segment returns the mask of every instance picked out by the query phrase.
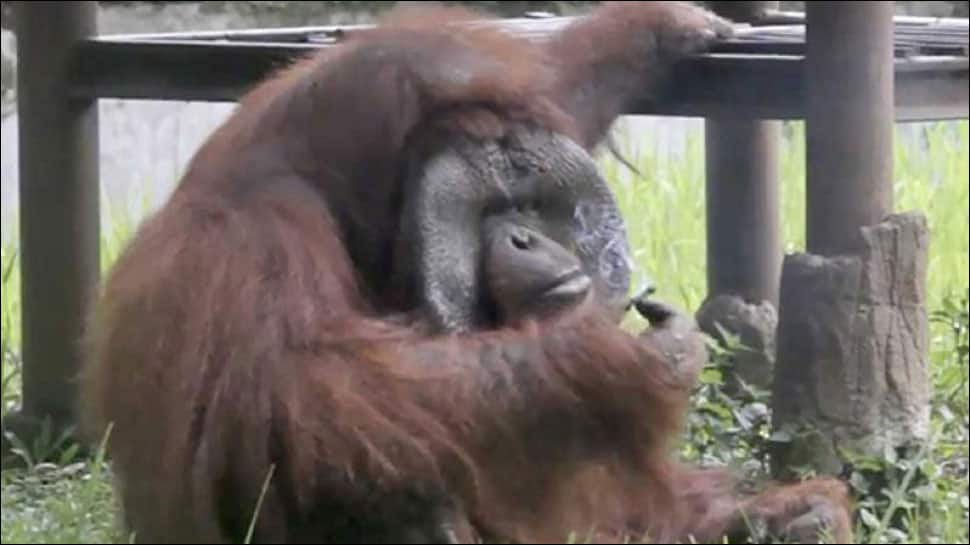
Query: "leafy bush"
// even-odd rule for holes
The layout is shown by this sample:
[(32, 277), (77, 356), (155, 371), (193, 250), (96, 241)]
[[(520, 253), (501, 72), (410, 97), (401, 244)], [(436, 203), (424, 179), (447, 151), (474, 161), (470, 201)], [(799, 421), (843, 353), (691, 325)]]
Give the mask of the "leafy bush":
[(687, 460), (705, 465), (730, 466), (749, 477), (755, 478), (766, 475), (770, 470), (769, 446), (771, 434), (769, 405), (770, 393), (746, 384), (728, 391), (726, 378), (731, 371), (731, 355), (745, 349), (735, 336), (722, 332), (725, 342), (710, 341), (711, 361), (701, 374), (699, 383), (693, 397), (693, 406), (688, 418), (683, 450), (683, 455)]

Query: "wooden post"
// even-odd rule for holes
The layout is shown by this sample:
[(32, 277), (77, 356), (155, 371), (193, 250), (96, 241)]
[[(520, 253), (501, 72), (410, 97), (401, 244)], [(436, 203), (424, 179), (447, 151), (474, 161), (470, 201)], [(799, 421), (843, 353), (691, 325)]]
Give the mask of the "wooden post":
[(768, 302), (777, 305), (783, 251), (780, 236), (779, 144), (781, 137), (780, 122), (723, 118), (706, 120), (707, 218), (708, 258), (708, 292), (713, 295), (735, 295), (749, 302)]
[(12, 30), (15, 28), (15, 18), (13, 12), (12, 7), (10, 2), (4, 2), (0, 7), (0, 21), (3, 21), (0, 25), (3, 29)]
[(807, 3), (807, 145), (807, 246), (810, 253), (826, 256), (857, 252), (861, 241), (860, 228), (881, 223), (892, 210), (894, 97), (893, 30), (894, 3), (861, 1), (839, 2), (816, 1)]
[(18, 84), (20, 156), (20, 220), (23, 317), (23, 412), (5, 420), (5, 428), (27, 435), (48, 418), (58, 432), (74, 424), (75, 394), (74, 383), (79, 366), (79, 343), (86, 305), (99, 276), (99, 125), (96, 101), (70, 99), (69, 81), (75, 43), (96, 33), (97, 2), (58, 1), (54, 2), (17, 2), (15, 7), (18, 24)]
[(840, 474), (846, 469), (848, 454), (879, 458), (926, 441), (929, 421), (928, 318), (925, 306), (925, 286), (929, 239), (925, 218), (918, 214), (891, 215), (893, 180), (894, 61), (893, 56), (893, 2), (807, 2), (808, 52), (806, 80), (808, 151), (807, 226), (809, 254), (788, 256), (783, 270), (773, 415), (776, 443), (773, 459), (778, 476), (790, 476), (796, 468), (808, 468), (824, 474)]
[[(736, 378), (763, 388), (770, 387), (774, 357), (774, 342), (777, 319), (776, 311), (782, 260), (782, 245), (780, 241), (779, 150), (781, 127), (780, 122), (724, 116), (706, 121), (706, 138), (708, 299), (698, 314), (699, 325), (711, 336), (719, 336), (719, 327), (741, 337), (741, 341), (752, 351), (736, 355), (734, 365)], [(778, 7), (778, 2), (745, 1), (741, 2), (710, 2), (713, 9), (737, 22), (752, 22)]]

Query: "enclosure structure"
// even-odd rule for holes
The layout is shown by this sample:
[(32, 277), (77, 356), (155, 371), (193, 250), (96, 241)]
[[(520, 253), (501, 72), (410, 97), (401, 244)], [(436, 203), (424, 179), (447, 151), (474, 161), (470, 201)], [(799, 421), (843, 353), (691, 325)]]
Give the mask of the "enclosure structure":
[[(702, 117), (708, 120), (709, 302), (700, 312), (701, 323), (744, 333), (762, 352), (740, 378), (774, 384), (779, 425), (816, 423), (824, 430), (820, 449), (786, 449), (781, 452), (831, 451), (828, 447), (847, 438), (863, 443), (880, 433), (877, 427), (908, 418), (914, 423), (887, 440), (896, 444), (919, 438), (926, 386), (925, 311), (921, 289), (925, 278), (925, 228), (916, 215), (892, 216), (892, 122), (968, 118), (968, 29), (966, 20), (937, 20), (893, 17), (893, 2), (809, 2), (806, 14), (779, 13), (772, 2), (714, 2), (741, 22), (736, 36), (679, 67), (675, 92), (638, 103), (628, 114)], [(96, 33), (96, 2), (27, 2), (17, 4), (21, 141), (21, 237), (24, 316), (24, 411), (5, 420), (4, 428), (26, 435), (47, 417), (59, 427), (71, 426), (83, 311), (98, 281), (98, 123), (95, 105), (100, 98), (214, 101), (234, 101), (261, 78), (300, 55), (336, 44), (361, 27), (330, 27), (104, 37)], [(807, 170), (809, 255), (784, 257), (780, 248), (777, 157), (780, 120), (806, 119), (809, 138)], [(537, 40), (570, 21), (566, 17), (529, 17), (493, 23)]]

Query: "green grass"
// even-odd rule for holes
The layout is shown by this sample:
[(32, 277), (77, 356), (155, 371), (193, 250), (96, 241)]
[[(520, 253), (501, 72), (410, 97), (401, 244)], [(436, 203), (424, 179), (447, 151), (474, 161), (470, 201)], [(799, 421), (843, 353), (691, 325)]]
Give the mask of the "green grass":
[(20, 335), (19, 320), (20, 312), (19, 271), (17, 267), (17, 252), (10, 246), (5, 245), (0, 253), (0, 263), (2, 274), (2, 283), (0, 289), (0, 325), (2, 325), (2, 334), (0, 334), (0, 354), (2, 354), (2, 372), (0, 376), (2, 380), (2, 409), (4, 415), (13, 407), (17, 400), (17, 389), (15, 383), (19, 377), (19, 363), (16, 349), (20, 346)]
[(92, 463), (71, 464), (65, 467), (44, 466), (23, 474), (5, 474), (2, 479), (2, 542), (8, 543), (126, 543), (118, 531), (113, 506), (113, 489), (105, 465)]
[[(631, 243), (639, 267), (657, 282), (660, 296), (689, 308), (697, 308), (706, 294), (705, 186), (704, 181), (703, 134), (699, 132), (689, 138), (686, 158), (674, 157), (657, 150), (648, 142), (629, 143), (620, 150), (643, 175), (633, 178), (618, 161), (606, 156), (602, 161), (607, 177), (611, 180), (629, 227)], [(911, 145), (911, 140), (900, 137), (895, 154), (895, 207), (897, 212), (917, 210), (927, 215), (932, 233), (929, 275), (929, 306), (937, 310), (948, 297), (961, 295), (968, 284), (968, 205), (970, 198), (968, 187), (968, 123), (948, 124), (921, 124), (921, 145)], [(782, 196), (782, 240), (787, 253), (805, 250), (805, 143), (802, 123), (786, 124), (781, 160)]]
[[(920, 126), (921, 137), (900, 142), (896, 150), (896, 211), (919, 210), (927, 215), (932, 231), (928, 301), (935, 318), (932, 327), (933, 441), (928, 443), (925, 455), (915, 461), (890, 460), (900, 478), (916, 473), (926, 478), (900, 489), (895, 481), (862, 502), (859, 541), (867, 543), (918, 543), (924, 536), (929, 543), (968, 543), (968, 425), (966, 295), (968, 287), (968, 209), (970, 205), (968, 194), (968, 123)], [(699, 133), (690, 140), (685, 156), (675, 157), (656, 151), (648, 140), (631, 143), (623, 150), (644, 176), (632, 176), (610, 157), (601, 160), (626, 216), (638, 266), (657, 282), (661, 297), (687, 309), (696, 309), (705, 296), (705, 216), (703, 138)], [(84, 543), (127, 542), (115, 529), (109, 469), (100, 459), (78, 465), (66, 459), (51, 465), (37, 459), (32, 470), (2, 474), (2, 541), (29, 543)], [(696, 405), (704, 409), (691, 419), (685, 455), (735, 464), (759, 454), (758, 426), (764, 424), (753, 400), (731, 400), (719, 395), (716, 372), (698, 394)], [(20, 296), (16, 246), (4, 243), (0, 260), (3, 272), (2, 293), (3, 409), (5, 414), (19, 403)], [(804, 136), (799, 123), (787, 126), (782, 158), (783, 198), (783, 239), (788, 252), (804, 249)], [(105, 212), (105, 219), (115, 226), (103, 239), (103, 264), (108, 268), (131, 233), (135, 222), (121, 208)], [(902, 533), (883, 523), (898, 514), (908, 521)], [(913, 510), (920, 500), (931, 507), (926, 513)]]

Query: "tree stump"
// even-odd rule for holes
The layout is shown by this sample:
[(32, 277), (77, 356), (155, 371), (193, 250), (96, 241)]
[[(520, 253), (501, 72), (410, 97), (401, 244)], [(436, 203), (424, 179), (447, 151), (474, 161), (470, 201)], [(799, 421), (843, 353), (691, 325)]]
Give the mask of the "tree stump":
[(778, 322), (777, 310), (770, 302), (765, 301), (758, 304), (748, 303), (740, 297), (731, 295), (719, 295), (708, 300), (697, 313), (697, 321), (702, 330), (722, 344), (726, 344), (721, 330), (736, 337), (743, 348), (730, 356), (732, 367), (726, 377), (726, 390), (733, 395), (744, 390), (743, 385), (752, 386), (762, 391), (769, 391), (772, 386), (774, 366), (776, 354), (776, 330)]
[(795, 468), (807, 468), (823, 474), (838, 475), (846, 468), (848, 454), (883, 459), (884, 455), (928, 439), (930, 388), (928, 374), (929, 319), (925, 304), (925, 288), (929, 235), (925, 218), (917, 214), (892, 215), (882, 224), (861, 229), (863, 248), (858, 255), (827, 258), (811, 255), (794, 255), (787, 259), (783, 270), (774, 398), (774, 425), (778, 440), (774, 454), (775, 471), (781, 476), (789, 476)]

